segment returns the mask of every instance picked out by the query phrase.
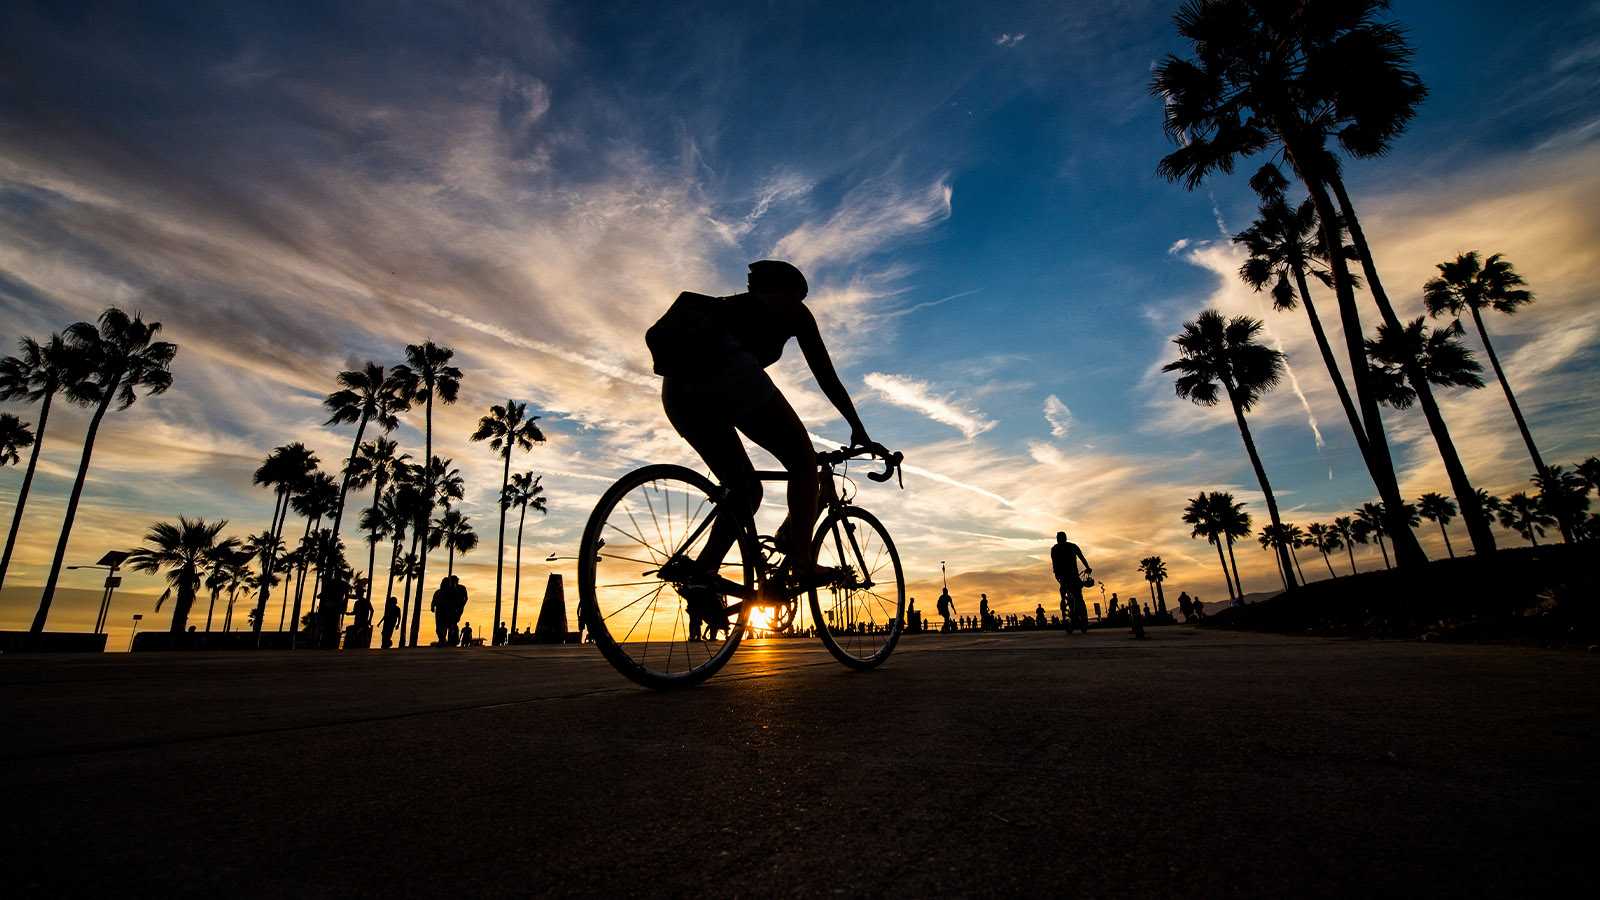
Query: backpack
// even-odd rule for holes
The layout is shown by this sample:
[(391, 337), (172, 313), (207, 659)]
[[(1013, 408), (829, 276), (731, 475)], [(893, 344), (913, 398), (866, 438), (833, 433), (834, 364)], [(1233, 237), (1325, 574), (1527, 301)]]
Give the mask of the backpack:
[(726, 338), (718, 324), (717, 298), (685, 291), (677, 297), (669, 308), (645, 333), (645, 341), (651, 353), (654, 374), (666, 376), (694, 374), (705, 370), (708, 356), (715, 358), (716, 354), (708, 354), (708, 342), (718, 343)]

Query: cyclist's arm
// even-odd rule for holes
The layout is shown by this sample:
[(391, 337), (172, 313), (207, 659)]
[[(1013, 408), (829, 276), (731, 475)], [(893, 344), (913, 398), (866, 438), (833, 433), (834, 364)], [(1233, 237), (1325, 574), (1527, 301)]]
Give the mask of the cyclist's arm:
[(1079, 546), (1077, 552), (1077, 556), (1083, 563), (1086, 570), (1092, 570), (1092, 567)]
[(852, 428), (852, 443), (860, 444), (868, 442), (867, 432), (846, 389), (839, 378), (832, 363), (831, 358), (821, 337), (814, 317), (808, 309), (801, 307), (797, 310), (796, 338), (819, 387)]

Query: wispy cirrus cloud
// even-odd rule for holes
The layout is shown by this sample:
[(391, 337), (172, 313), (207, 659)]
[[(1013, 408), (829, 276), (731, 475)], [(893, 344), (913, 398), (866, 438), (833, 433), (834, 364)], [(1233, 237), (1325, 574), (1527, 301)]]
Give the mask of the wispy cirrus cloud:
[(928, 382), (919, 379), (879, 372), (868, 372), (863, 379), (865, 384), (876, 392), (880, 399), (891, 404), (914, 411), (934, 421), (958, 429), (968, 441), (994, 428), (998, 423), (987, 418), (979, 411), (962, 405), (948, 396), (938, 394)]
[(1068, 432), (1072, 423), (1072, 415), (1070, 410), (1064, 402), (1057, 396), (1053, 394), (1046, 397), (1043, 407), (1043, 414), (1050, 428), (1051, 435), (1057, 438), (1064, 437)]
[(780, 238), (773, 246), (770, 256), (788, 260), (808, 272), (814, 268), (847, 264), (879, 251), (890, 241), (923, 231), (951, 216), (953, 189), (947, 175), (942, 175), (921, 187), (909, 187), (888, 176), (866, 181), (847, 193), (836, 210), (823, 222), (801, 224)]

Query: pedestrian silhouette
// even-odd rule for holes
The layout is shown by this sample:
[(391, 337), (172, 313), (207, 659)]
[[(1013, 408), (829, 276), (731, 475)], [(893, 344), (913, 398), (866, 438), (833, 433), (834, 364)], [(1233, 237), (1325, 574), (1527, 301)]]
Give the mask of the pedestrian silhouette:
[(469, 621), (460, 629), (460, 642), (462, 647), (471, 646), (473, 639), (472, 628)]
[(382, 648), (387, 649), (391, 647), (393, 634), (401, 619), (401, 611), (397, 599), (391, 595), (387, 599), (381, 624), (382, 632)]
[(1193, 620), (1193, 603), (1187, 592), (1180, 592), (1177, 602), (1179, 606), (1180, 612), (1184, 619), (1185, 624)]
[(956, 613), (956, 607), (946, 585), (941, 592), (936, 604), (936, 610), (943, 620), (941, 632), (951, 632), (955, 627), (952, 622), (952, 618)]

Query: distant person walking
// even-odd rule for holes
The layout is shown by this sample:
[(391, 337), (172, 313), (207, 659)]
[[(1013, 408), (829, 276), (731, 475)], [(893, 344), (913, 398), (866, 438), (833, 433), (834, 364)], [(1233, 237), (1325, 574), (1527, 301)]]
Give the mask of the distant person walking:
[(381, 623), (381, 645), (383, 649), (389, 649), (392, 645), (393, 633), (401, 620), (401, 611), (396, 598), (392, 595), (387, 598), (385, 609)]
[[(1083, 632), (1087, 633), (1087, 610), (1083, 597), (1084, 578), (1093, 572), (1079, 545), (1069, 541), (1065, 532), (1060, 530), (1056, 537), (1056, 543), (1051, 549), (1052, 568), (1059, 585), (1064, 606), (1069, 614), (1067, 629), (1069, 634), (1075, 626)], [(1082, 560), (1083, 570), (1080, 575), (1077, 563)]]
[(986, 593), (981, 593), (979, 608), (981, 630), (990, 630), (992, 623), (988, 599)]
[(461, 628), (460, 635), (460, 645), (464, 647), (472, 646), (473, 636), (472, 628), (469, 621)]
[(1186, 624), (1193, 620), (1193, 604), (1190, 597), (1186, 592), (1180, 592), (1178, 603), (1180, 611)]
[(430, 608), (435, 613), (435, 625), (439, 646), (456, 646), (459, 642), (458, 626), (466, 603), (466, 590), (460, 583), (457, 576), (449, 575), (441, 581), (440, 585), (433, 595)]
[(1141, 640), (1146, 638), (1140, 608), (1140, 603), (1137, 597), (1131, 596), (1126, 604), (1134, 637)]
[(955, 626), (952, 620), (956, 613), (956, 607), (946, 585), (942, 591), (936, 603), (936, 610), (943, 620), (941, 632), (950, 632), (956, 630)]

